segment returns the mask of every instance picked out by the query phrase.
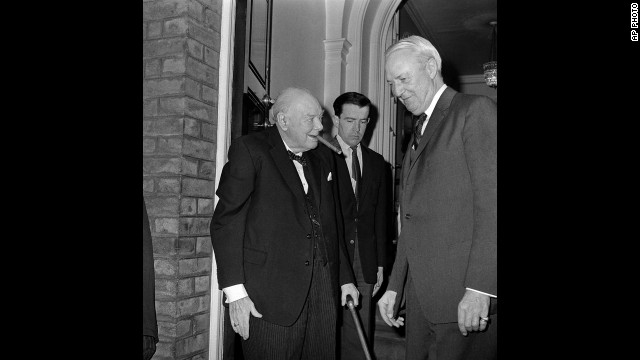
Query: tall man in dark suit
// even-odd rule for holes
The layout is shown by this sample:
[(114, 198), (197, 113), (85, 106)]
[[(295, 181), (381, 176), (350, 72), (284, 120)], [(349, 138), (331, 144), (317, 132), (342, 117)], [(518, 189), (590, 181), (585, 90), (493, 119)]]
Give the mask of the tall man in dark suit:
[(492, 359), (496, 358), (497, 304), (497, 110), (495, 102), (487, 97), (461, 94), (445, 85), (441, 73), (441, 57), (430, 42), (418, 36), (411, 36), (391, 46), (386, 52), (385, 76), (394, 94), (417, 118), (412, 146), (405, 155), (402, 168), (399, 200), (401, 228), (395, 262), (390, 276), (388, 289), (378, 303), (382, 317), (389, 324), (397, 327), (404, 324), (404, 319), (393, 314), (398, 294), (406, 294), (406, 335), (407, 359)]
[[(338, 131), (333, 141), (334, 146), (342, 150), (342, 155), (331, 152), (336, 158), (337, 167), (336, 171), (345, 230), (345, 239), (358, 290), (361, 296), (358, 312), (370, 347), (373, 347), (373, 309), (371, 305), (372, 298), (377, 292), (383, 282), (383, 269), (386, 259), (387, 224), (389, 220), (386, 163), (382, 156), (360, 144), (369, 122), (370, 100), (365, 96), (356, 92), (347, 92), (337, 97), (333, 104), (334, 111), (333, 122)], [(364, 359), (365, 357), (354, 322), (346, 307), (342, 313), (343, 319), (341, 331), (341, 358), (347, 360)]]
[(242, 348), (245, 359), (334, 359), (336, 354), (337, 313), (340, 301), (345, 305), (347, 293), (357, 298), (358, 294), (346, 256), (335, 177), (335, 164), (309, 150), (317, 147), (319, 133), (322, 129), (322, 109), (316, 99), (306, 90), (288, 87), (277, 99), (272, 110), (275, 126), (260, 132), (241, 137), (233, 142), (229, 150), (229, 160), (223, 169), (217, 192), (219, 199), (211, 224), (212, 241), (218, 272), (218, 281), (227, 298), (230, 319), (234, 330), (242, 336)]
[(154, 264), (152, 240), (149, 221), (145, 203), (143, 196), (143, 360), (150, 360), (156, 350), (156, 343), (159, 341), (155, 308), (155, 283)]

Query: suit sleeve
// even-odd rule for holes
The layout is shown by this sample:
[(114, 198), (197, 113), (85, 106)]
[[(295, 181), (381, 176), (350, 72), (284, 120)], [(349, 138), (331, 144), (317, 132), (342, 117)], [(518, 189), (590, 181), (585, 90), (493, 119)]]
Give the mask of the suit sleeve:
[(375, 212), (375, 228), (377, 260), (377, 267), (386, 267), (386, 256), (388, 244), (388, 225), (390, 221), (389, 200), (388, 196), (390, 189), (388, 189), (388, 179), (390, 172), (386, 165), (388, 164), (381, 157), (381, 179), (378, 191), (378, 200)]
[(216, 194), (219, 198), (210, 226), (211, 239), (217, 266), (217, 274), (220, 289), (245, 282), (243, 264), (243, 242), (249, 205), (255, 182), (256, 172), (250, 153), (242, 139), (233, 142), (229, 150), (229, 159), (223, 168), (220, 180)]
[(463, 131), (463, 142), (466, 161), (470, 175), (473, 194), (473, 230), (471, 250), (465, 280), (465, 287), (474, 289), (483, 292), (497, 295), (497, 108), (495, 102), (486, 97), (479, 97), (471, 103), (468, 110)]
[(399, 315), (400, 309), (403, 306), (406, 299), (404, 295), (406, 281), (408, 273), (408, 266), (405, 241), (404, 242), (400, 233), (398, 236), (397, 250), (392, 270), (389, 277), (389, 283), (386, 291), (392, 291), (396, 292), (396, 296), (393, 313), (393, 317), (395, 318)]
[(404, 289), (404, 284), (407, 276), (408, 264), (407, 262), (405, 241), (403, 241), (401, 234), (398, 238), (397, 249), (395, 258), (391, 273), (389, 277), (389, 282), (387, 290), (394, 291), (401, 295)]
[[(402, 238), (401, 225), (400, 227), (400, 231), (398, 235), (398, 239), (395, 258), (389, 278), (389, 282), (387, 290), (395, 291), (399, 296), (402, 296), (404, 289), (404, 285), (408, 271), (408, 266), (406, 254), (406, 243)], [(400, 222), (402, 218), (402, 208), (398, 208), (399, 217), (398, 221)], [(400, 184), (399, 194), (402, 194), (404, 190), (402, 180)], [(403, 163), (403, 167), (399, 178), (404, 179), (402, 172), (406, 171)], [(396, 297), (396, 307), (400, 306), (400, 301)]]

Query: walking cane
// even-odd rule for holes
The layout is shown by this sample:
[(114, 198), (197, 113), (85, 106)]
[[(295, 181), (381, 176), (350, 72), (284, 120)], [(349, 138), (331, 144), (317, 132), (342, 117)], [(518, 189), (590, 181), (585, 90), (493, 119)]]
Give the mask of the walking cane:
[(347, 295), (347, 304), (350, 310), (353, 320), (356, 325), (357, 330), (359, 338), (367, 360), (372, 360), (371, 356), (368, 349), (366, 340), (365, 335), (362, 328), (360, 324), (359, 318), (351, 295)]

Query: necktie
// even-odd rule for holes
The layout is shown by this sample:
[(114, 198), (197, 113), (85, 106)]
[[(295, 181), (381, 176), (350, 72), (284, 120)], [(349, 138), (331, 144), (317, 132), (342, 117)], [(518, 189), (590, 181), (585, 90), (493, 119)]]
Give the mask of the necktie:
[(417, 150), (420, 140), (422, 136), (422, 127), (426, 118), (426, 113), (422, 113), (419, 117), (416, 122), (414, 129), (414, 139), (413, 146), (415, 150)]
[(357, 145), (352, 147), (351, 146), (352, 154), (352, 177), (356, 182), (355, 192), (356, 200), (356, 204), (358, 203), (359, 197), (359, 191), (361, 180), (361, 174), (359, 160), (357, 152)]
[(304, 152), (303, 155), (297, 155), (292, 152), (289, 150), (287, 150), (289, 157), (292, 160), (298, 161), (303, 167), (306, 167), (307, 165), (306, 157), (304, 157)]

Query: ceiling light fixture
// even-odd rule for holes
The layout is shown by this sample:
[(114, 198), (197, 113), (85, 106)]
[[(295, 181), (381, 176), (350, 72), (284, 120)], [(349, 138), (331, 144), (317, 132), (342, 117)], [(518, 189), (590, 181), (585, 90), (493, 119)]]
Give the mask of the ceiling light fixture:
[[(497, 26), (497, 21), (492, 21), (489, 23), (492, 27), (492, 34), (490, 54), (490, 61), (483, 64), (484, 76), (485, 81), (487, 85), (493, 88), (497, 88), (497, 39), (497, 34), (496, 30)], [(493, 56), (495, 52), (495, 57)]]

